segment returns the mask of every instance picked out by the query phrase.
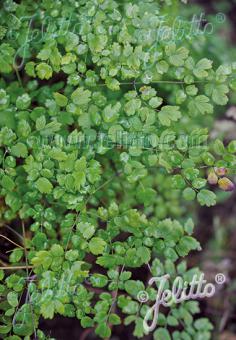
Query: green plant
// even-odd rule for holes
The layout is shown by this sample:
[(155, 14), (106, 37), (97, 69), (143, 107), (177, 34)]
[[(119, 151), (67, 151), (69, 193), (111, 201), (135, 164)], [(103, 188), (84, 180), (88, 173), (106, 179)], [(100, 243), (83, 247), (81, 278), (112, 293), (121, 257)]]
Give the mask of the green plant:
[[(168, 14), (166, 28), (170, 30), (180, 10), (178, 1), (173, 1), (170, 14), (169, 1), (115, 1), (111, 0), (71, 1), (45, 0), (38, 2), (24, 0), (19, 4), (9, 0), (2, 5), (0, 68), (0, 125), (1, 167), (0, 176), (2, 204), (1, 209), (1, 231), (8, 225), (13, 226), (18, 237), (9, 257), (10, 264), (0, 271), (1, 312), (3, 324), (0, 329), (3, 338), (14, 340), (34, 335), (41, 339), (46, 337), (38, 328), (40, 317), (52, 319), (57, 313), (66, 317), (78, 317), (83, 328), (92, 327), (100, 338), (110, 338), (113, 326), (134, 323), (134, 337), (144, 337), (143, 322), (149, 304), (142, 304), (137, 297), (140, 291), (146, 291), (153, 302), (158, 290), (147, 286), (148, 277), (136, 279), (138, 270), (148, 266), (151, 276), (169, 273), (173, 280), (178, 273), (190, 282), (193, 274), (200, 272), (198, 268), (188, 269), (184, 259), (191, 250), (201, 250), (198, 241), (192, 236), (194, 224), (188, 213), (194, 214), (194, 201), (209, 207), (215, 205), (217, 198), (212, 182), (208, 175), (227, 168), (230, 177), (236, 164), (236, 147), (233, 141), (227, 147), (219, 140), (209, 141), (207, 116), (216, 112), (218, 106), (227, 104), (230, 89), (235, 90), (235, 64), (214, 65), (203, 53), (199, 56), (191, 46), (207, 46), (210, 38), (184, 36), (182, 40), (174, 42), (167, 38), (156, 41), (161, 16)], [(207, 319), (194, 317), (200, 311), (196, 300), (172, 306), (169, 314), (160, 316), (153, 339), (202, 339), (210, 339), (212, 326)], [(219, 186), (225, 190), (233, 190), (233, 184), (220, 173)]]

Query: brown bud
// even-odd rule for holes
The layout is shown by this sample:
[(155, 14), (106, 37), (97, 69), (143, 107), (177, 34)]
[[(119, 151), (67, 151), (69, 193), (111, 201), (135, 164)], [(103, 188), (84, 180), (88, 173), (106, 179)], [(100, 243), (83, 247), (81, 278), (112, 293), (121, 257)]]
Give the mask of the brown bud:
[(227, 178), (226, 177), (222, 177), (224, 178), (219, 179), (218, 184), (220, 189), (224, 190), (225, 191), (233, 191), (235, 188), (235, 184)]
[(218, 178), (214, 171), (211, 171), (208, 175), (208, 179), (207, 179), (209, 184), (214, 185), (218, 183)]
[(218, 176), (222, 177), (220, 176), (225, 176), (227, 173), (227, 169), (223, 167), (219, 167), (221, 168), (215, 168), (215, 172)]

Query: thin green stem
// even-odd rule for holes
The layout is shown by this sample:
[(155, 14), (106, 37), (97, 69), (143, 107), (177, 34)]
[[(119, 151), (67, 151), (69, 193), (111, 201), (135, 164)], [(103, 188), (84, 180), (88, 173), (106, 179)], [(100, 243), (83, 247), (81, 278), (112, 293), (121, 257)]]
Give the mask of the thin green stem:
[(17, 66), (14, 66), (14, 70), (15, 70), (18, 81), (20, 86), (23, 87), (23, 85), (21, 77), (18, 70)]

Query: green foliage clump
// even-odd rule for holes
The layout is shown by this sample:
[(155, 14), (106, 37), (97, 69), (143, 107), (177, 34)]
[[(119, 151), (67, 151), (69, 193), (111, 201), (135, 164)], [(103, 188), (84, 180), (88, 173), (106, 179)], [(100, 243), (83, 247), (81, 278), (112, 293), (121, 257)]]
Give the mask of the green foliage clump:
[[(168, 13), (165, 32), (171, 32), (175, 17), (181, 12), (180, 2), (168, 1), (137, 0), (132, 2), (108, 0), (56, 1), (52, 0), (15, 2), (8, 0), (1, 7), (0, 92), (1, 230), (7, 225), (13, 225), (19, 235), (18, 246), (9, 254), (9, 262), (16, 272), (0, 271), (2, 301), (0, 306), (3, 323), (0, 327), (0, 335), (7, 340), (28, 339), (32, 334), (41, 339), (47, 338), (40, 329), (40, 318), (51, 319), (58, 315), (78, 318), (83, 328), (92, 327), (100, 338), (110, 338), (113, 326), (133, 324), (133, 336), (141, 339), (144, 335), (143, 322), (148, 306), (138, 300), (138, 292), (146, 290), (153, 305), (158, 289), (147, 285), (147, 277), (170, 274), (172, 281), (178, 274), (190, 283), (193, 273), (199, 274), (199, 268), (188, 269), (184, 258), (193, 250), (201, 250), (200, 245), (193, 235), (193, 231), (194, 203), (209, 207), (216, 204), (217, 192), (208, 179), (208, 172), (213, 173), (222, 168), (231, 169), (236, 163), (235, 140), (226, 146), (219, 140), (209, 140), (209, 122), (219, 107), (227, 104), (236, 68), (235, 63), (220, 64), (218, 57), (211, 61), (206, 54), (211, 38), (202, 35), (191, 37), (184, 35), (181, 40), (173, 41), (167, 33), (160, 34), (162, 28), (161, 18)], [(198, 301), (190, 301), (172, 305), (169, 314), (161, 312), (153, 339), (210, 339), (212, 327), (207, 319), (195, 316), (199, 311)], [(228, 190), (229, 181), (219, 175), (219, 189)], [(137, 278), (144, 268), (148, 268), (150, 276)]]

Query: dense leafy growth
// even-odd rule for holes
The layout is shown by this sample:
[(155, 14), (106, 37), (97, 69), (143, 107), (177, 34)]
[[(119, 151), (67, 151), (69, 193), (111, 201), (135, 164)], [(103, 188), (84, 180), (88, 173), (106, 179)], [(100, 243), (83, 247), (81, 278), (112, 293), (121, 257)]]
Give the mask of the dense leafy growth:
[[(227, 104), (230, 90), (235, 89), (234, 77), (236, 65), (208, 54), (209, 37), (202, 35), (192, 37), (185, 34), (182, 39), (171, 40), (171, 31), (175, 16), (181, 12), (180, 2), (143, 0), (131, 1), (97, 0), (27, 1), (16, 2), (8, 0), (1, 5), (0, 93), (1, 231), (8, 225), (18, 233), (14, 247), (9, 255), (10, 270), (0, 270), (1, 316), (0, 334), (4, 339), (15, 340), (33, 335), (39, 339), (47, 338), (40, 329), (40, 318), (51, 319), (58, 314), (68, 317), (76, 317), (83, 328), (92, 327), (100, 338), (110, 338), (113, 326), (133, 324), (133, 336), (141, 339), (144, 335), (143, 320), (149, 304), (156, 300), (157, 287), (147, 285), (148, 277), (170, 273), (172, 280), (179, 274), (189, 281), (194, 273), (200, 273), (198, 268), (188, 268), (184, 259), (190, 251), (202, 249), (192, 235), (194, 226), (190, 213), (194, 216), (194, 200), (203, 207), (216, 205), (218, 190), (231, 191), (234, 187), (230, 177), (236, 162), (236, 140), (225, 146), (219, 139), (210, 141), (207, 127), (218, 107)], [(198, 302), (190, 301), (177, 305), (173, 304), (168, 314), (161, 310), (153, 339), (209, 339), (212, 326), (208, 320), (195, 316), (199, 311)], [(146, 304), (139, 301), (138, 292), (146, 290), (150, 298)], [(147, 277), (136, 279), (138, 270), (145, 267), (149, 271)], [(167, 14), (168, 19), (163, 27), (161, 17)]]

